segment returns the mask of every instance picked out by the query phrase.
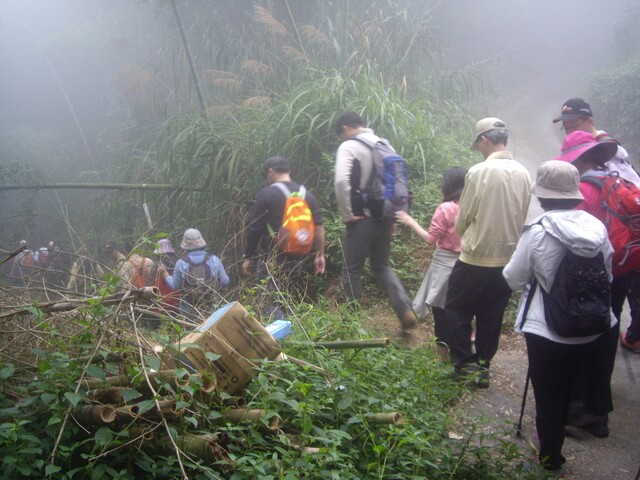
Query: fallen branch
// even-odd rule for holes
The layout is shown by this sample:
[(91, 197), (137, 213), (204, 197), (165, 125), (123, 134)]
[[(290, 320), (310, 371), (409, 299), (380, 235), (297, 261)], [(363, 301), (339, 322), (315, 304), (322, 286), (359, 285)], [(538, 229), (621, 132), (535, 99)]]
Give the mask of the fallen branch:
[(6, 313), (0, 314), (0, 319), (10, 318), (19, 315), (30, 314), (34, 308), (45, 313), (65, 312), (85, 307), (98, 303), (104, 306), (119, 304), (127, 302), (135, 302), (143, 300), (150, 300), (159, 296), (159, 289), (156, 287), (145, 287), (139, 289), (135, 288), (116, 293), (106, 296), (99, 296), (78, 300), (68, 300), (56, 302), (51, 302), (20, 307), (12, 311)]

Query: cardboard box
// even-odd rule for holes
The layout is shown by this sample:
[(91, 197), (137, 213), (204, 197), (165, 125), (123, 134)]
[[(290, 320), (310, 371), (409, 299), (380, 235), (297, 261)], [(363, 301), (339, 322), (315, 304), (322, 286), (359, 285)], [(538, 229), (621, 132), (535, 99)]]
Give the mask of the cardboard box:
[[(278, 343), (258, 321), (246, 311), (241, 304), (235, 302), (218, 309), (213, 315), (180, 341), (161, 353), (165, 369), (184, 368), (191, 372), (204, 371), (212, 373), (216, 376), (219, 390), (232, 394), (242, 389), (256, 373), (255, 367), (264, 359), (274, 360), (280, 353)], [(210, 352), (221, 356), (216, 360), (210, 361), (204, 352)]]

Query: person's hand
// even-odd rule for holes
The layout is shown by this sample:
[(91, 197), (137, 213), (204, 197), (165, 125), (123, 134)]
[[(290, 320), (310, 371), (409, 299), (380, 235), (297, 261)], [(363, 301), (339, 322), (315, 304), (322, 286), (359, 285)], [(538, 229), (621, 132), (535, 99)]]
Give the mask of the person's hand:
[(400, 210), (395, 213), (395, 217), (398, 222), (407, 225), (411, 225), (411, 224), (414, 220), (408, 213), (402, 210)]
[(325, 271), (326, 263), (324, 255), (316, 255), (315, 259), (314, 260), (314, 270), (316, 275), (323, 274)]
[(352, 216), (347, 220), (343, 223), (348, 224), (353, 223), (359, 221), (360, 221), (366, 218), (365, 216)]
[(241, 268), (242, 272), (245, 276), (248, 276), (252, 274), (254, 270), (253, 265), (252, 259), (248, 258), (243, 260)]
[(168, 270), (164, 264), (159, 264), (157, 268), (157, 271), (160, 277), (164, 279), (165, 278), (169, 276)]

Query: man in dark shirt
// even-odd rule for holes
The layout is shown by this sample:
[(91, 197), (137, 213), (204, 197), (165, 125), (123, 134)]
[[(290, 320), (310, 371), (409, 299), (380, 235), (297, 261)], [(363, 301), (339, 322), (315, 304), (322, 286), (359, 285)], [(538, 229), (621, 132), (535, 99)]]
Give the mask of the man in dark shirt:
[[(248, 234), (242, 266), (242, 271), (246, 276), (255, 272), (259, 282), (270, 277), (265, 261), (269, 253), (275, 252), (275, 259), (279, 270), (284, 273), (290, 283), (297, 283), (301, 277), (304, 261), (307, 256), (289, 254), (277, 251), (277, 245), (274, 239), (274, 234), (278, 232), (281, 226), (285, 204), (287, 199), (282, 190), (273, 184), (281, 183), (291, 192), (299, 191), (301, 185), (291, 180), (290, 173), (290, 167), (286, 159), (281, 156), (275, 156), (266, 160), (264, 164), (264, 172), (269, 185), (258, 192), (251, 214), (251, 222), (248, 229)], [(306, 190), (305, 199), (311, 211), (315, 228), (313, 247), (315, 252), (314, 263), (314, 270), (316, 274), (323, 274), (325, 269), (323, 219), (314, 195)], [(281, 315), (280, 311), (273, 311), (274, 315)]]

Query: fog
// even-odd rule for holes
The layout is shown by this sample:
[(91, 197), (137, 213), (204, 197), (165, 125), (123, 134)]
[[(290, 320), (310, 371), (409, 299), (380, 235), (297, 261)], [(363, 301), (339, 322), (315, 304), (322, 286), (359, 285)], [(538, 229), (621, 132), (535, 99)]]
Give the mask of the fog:
[[(198, 110), (197, 94), (191, 82), (175, 73), (176, 61), (168, 47), (183, 48), (169, 0), (1, 0), (0, 11), (0, 160), (6, 167), (11, 161), (38, 171), (40, 181), (57, 182), (96, 181), (103, 177), (99, 172), (110, 170), (111, 147), (122, 138), (119, 129), (130, 128), (158, 118), (160, 110)], [(448, 70), (479, 71), (485, 88), (460, 109), (503, 118), (512, 130), (511, 148), (531, 170), (557, 152), (562, 134), (551, 121), (567, 98), (588, 95), (588, 77), (619, 60), (613, 37), (631, 2), (623, 0), (605, 3), (593, 0), (459, 0), (437, 1), (416, 0), (410, 7), (416, 15), (432, 14), (431, 25), (441, 45), (442, 65)], [(233, 25), (242, 25), (242, 11), (252, 10), (252, 1), (213, 2), (185, 0), (176, 2), (197, 57), (216, 46), (204, 47), (208, 40), (201, 23), (211, 14)], [(9, 246), (25, 236), (38, 237), (41, 242), (51, 233), (62, 235), (65, 228), (48, 223), (45, 232), (32, 222), (5, 222), (0, 233), (0, 244)], [(18, 193), (5, 192), (0, 199), (3, 219), (20, 213), (24, 201)], [(41, 192), (38, 212), (59, 217), (58, 199), (53, 192)], [(0, 170), (1, 174), (14, 176), (2, 183), (36, 183), (29, 173), (18, 174)], [(89, 202), (98, 193), (65, 192), (65, 201)], [(256, 2), (272, 9), (283, 9), (283, 3), (275, 1)], [(225, 69), (228, 65), (216, 63), (216, 58), (209, 58), (209, 68)], [(327, 1), (331, 8), (341, 8), (351, 2)], [(179, 98), (192, 98), (188, 105)]]

